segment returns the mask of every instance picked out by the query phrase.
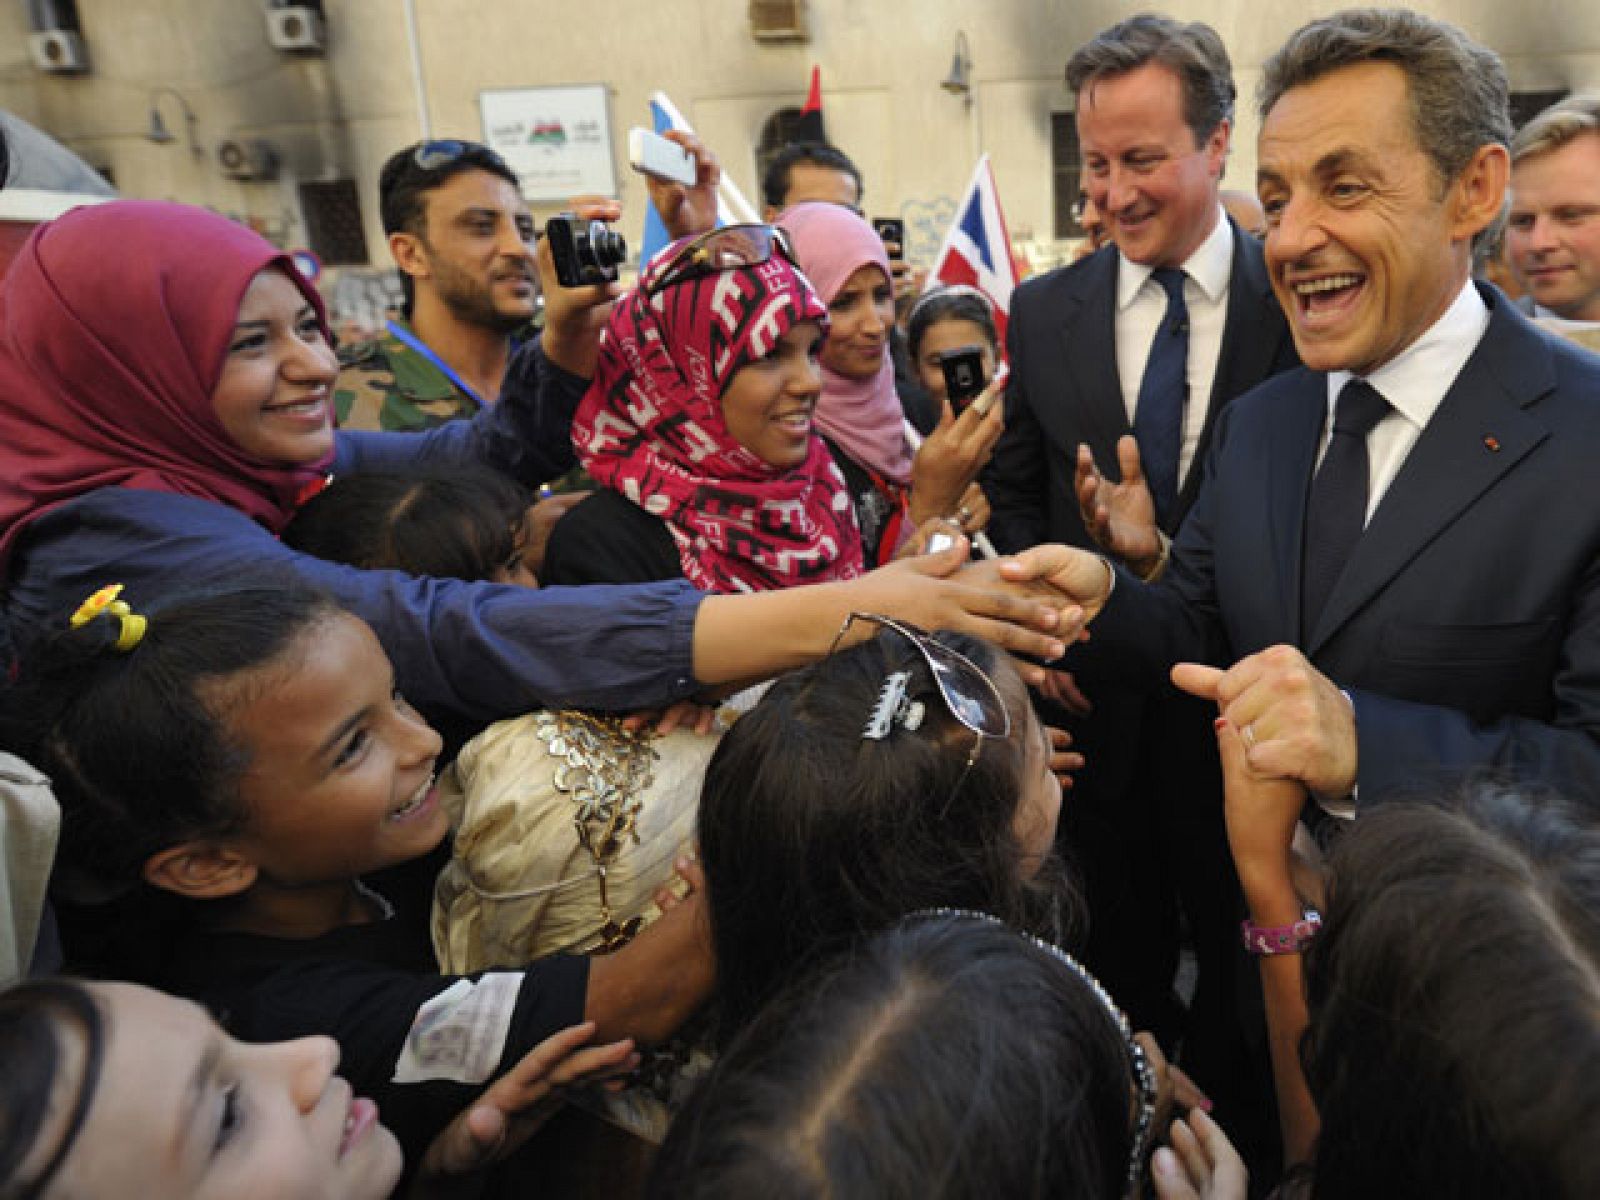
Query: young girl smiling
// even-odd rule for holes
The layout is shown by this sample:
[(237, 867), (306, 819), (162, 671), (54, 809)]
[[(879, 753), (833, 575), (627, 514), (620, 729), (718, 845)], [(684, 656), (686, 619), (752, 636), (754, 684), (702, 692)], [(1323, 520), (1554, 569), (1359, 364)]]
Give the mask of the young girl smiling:
[(226, 1012), (232, 1033), (256, 1041), (330, 1033), (342, 1048), (345, 1073), (358, 1090), (377, 1098), (406, 1149), (419, 1152), (478, 1086), (555, 1030), (592, 1019), (604, 1040), (627, 1035), (651, 1042), (671, 1032), (708, 994), (712, 969), (694, 894), (624, 949), (604, 958), (549, 958), (524, 970), (458, 978), (438, 975), (427, 936), (427, 904), (447, 823), (433, 788), (439, 738), (406, 702), (372, 630), (324, 596), (290, 584), (201, 593), (140, 615), (106, 589), (78, 611), (72, 627), (26, 663), (7, 738), (52, 776), (64, 811), (60, 865), (65, 879), (107, 896), (143, 891), (142, 916), (106, 930), (124, 954), (109, 966)]

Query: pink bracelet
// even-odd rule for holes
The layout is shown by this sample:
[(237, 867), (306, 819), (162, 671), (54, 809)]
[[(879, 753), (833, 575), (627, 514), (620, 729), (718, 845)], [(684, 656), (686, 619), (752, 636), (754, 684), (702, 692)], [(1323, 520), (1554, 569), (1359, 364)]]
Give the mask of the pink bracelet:
[(1247, 919), (1240, 924), (1244, 949), (1253, 956), (1270, 956), (1300, 953), (1322, 926), (1321, 914), (1314, 909), (1307, 909), (1302, 920), (1289, 925), (1271, 927), (1257, 926)]

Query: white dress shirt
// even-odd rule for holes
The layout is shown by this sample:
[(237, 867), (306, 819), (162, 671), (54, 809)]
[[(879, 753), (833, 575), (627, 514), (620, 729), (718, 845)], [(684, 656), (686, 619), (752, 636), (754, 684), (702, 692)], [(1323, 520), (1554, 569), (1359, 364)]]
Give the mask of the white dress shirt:
[[(1491, 317), (1485, 304), (1469, 278), (1448, 310), (1418, 339), (1388, 363), (1364, 377), (1389, 402), (1391, 409), (1367, 434), (1369, 480), (1366, 519), (1368, 523), (1419, 437), (1483, 336)], [(1327, 375), (1327, 417), (1318, 454), (1318, 466), (1331, 438), (1333, 413), (1339, 393), (1354, 374), (1338, 370)], [(1355, 794), (1348, 797), (1315, 796), (1319, 805), (1331, 815), (1346, 820), (1356, 817)]]
[[(1389, 402), (1391, 409), (1367, 435), (1369, 474), (1367, 523), (1401, 468), (1403, 463), (1487, 329), (1490, 311), (1469, 279), (1447, 311), (1418, 339), (1388, 363), (1363, 378)], [(1353, 376), (1349, 371), (1333, 371), (1327, 377), (1328, 414), (1318, 455), (1318, 465), (1331, 439), (1333, 411), (1340, 391)]]
[[(1225, 328), (1233, 252), (1233, 229), (1219, 205), (1213, 230), (1181, 267), (1185, 273), (1184, 296), (1189, 316), (1188, 397), (1184, 410), (1178, 481), (1181, 489), (1194, 460), (1208, 410)], [(1167, 293), (1152, 278), (1153, 266), (1131, 262), (1119, 252), (1116, 307), (1114, 321), (1116, 362), (1129, 423), (1134, 420), (1141, 382), (1154, 338), (1167, 310)]]

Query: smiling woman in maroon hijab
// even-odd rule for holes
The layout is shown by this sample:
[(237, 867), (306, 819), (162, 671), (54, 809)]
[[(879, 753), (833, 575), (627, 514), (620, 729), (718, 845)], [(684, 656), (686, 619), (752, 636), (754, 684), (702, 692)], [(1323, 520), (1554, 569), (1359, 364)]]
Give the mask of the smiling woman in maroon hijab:
[[(373, 626), (395, 665), (401, 688), (426, 712), (482, 722), (548, 705), (633, 708), (671, 703), (711, 684), (768, 674), (815, 659), (850, 609), (886, 611), (929, 626), (952, 626), (1042, 654), (1055, 642), (1018, 626), (1053, 629), (1054, 613), (1041, 603), (947, 579), (960, 555), (936, 556), (847, 582), (754, 596), (706, 596), (683, 581), (602, 589), (529, 589), (354, 569), (299, 556), (272, 536), (325, 473), (485, 462), (526, 481), (551, 477), (572, 464), (567, 428), (588, 381), (561, 368), (536, 341), (514, 362), (502, 402), (470, 422), (456, 422), (423, 435), (334, 434), (330, 392), (336, 370), (321, 303), (278, 249), (250, 231), (207, 211), (166, 203), (121, 201), (74, 211), (35, 232), (0, 285), (0, 571), (7, 623), (19, 644), (64, 618), (101, 585), (120, 581), (136, 610), (174, 591), (274, 571), (327, 590)], [(597, 292), (548, 287), (546, 339), (565, 362), (585, 334), (592, 356)]]

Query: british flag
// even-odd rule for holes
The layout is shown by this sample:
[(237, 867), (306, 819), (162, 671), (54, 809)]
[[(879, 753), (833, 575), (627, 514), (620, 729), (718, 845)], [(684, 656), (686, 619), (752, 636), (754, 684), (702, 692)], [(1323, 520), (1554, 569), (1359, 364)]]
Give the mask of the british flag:
[(996, 189), (988, 154), (979, 159), (970, 184), (940, 250), (926, 284), (927, 288), (961, 283), (979, 289), (993, 305), (1000, 344), (1004, 346), (1011, 294), (1019, 281), (1010, 241)]

